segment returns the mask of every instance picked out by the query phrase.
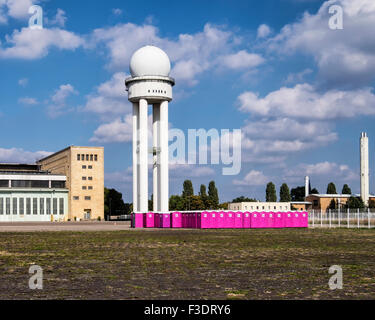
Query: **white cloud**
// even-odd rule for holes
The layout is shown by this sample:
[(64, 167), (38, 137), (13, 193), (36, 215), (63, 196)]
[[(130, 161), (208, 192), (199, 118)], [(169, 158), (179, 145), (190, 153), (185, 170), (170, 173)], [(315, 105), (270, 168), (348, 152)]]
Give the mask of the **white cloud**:
[(112, 123), (106, 123), (101, 125), (95, 130), (94, 135), (90, 140), (90, 141), (106, 143), (113, 142), (132, 142), (132, 115), (128, 114), (123, 120), (120, 118), (115, 119)]
[(26, 151), (20, 148), (12, 148), (10, 149), (0, 148), (0, 162), (11, 163), (34, 163), (38, 160), (51, 154), (53, 154), (51, 152), (43, 151), (38, 151), (34, 152)]
[(37, 99), (29, 97), (23, 97), (18, 100), (19, 103), (27, 105), (34, 105), (38, 104), (38, 103)]
[(268, 176), (267, 178), (261, 171), (254, 170), (252, 170), (241, 180), (236, 180), (238, 179), (233, 180), (233, 184), (235, 185), (244, 186), (256, 186), (265, 185), (269, 180)]
[(265, 59), (261, 56), (259, 54), (255, 54), (249, 53), (244, 50), (242, 50), (234, 54), (224, 56), (219, 59), (220, 62), (226, 67), (232, 69), (242, 69), (253, 68), (258, 66), (263, 63), (264, 63)]
[(112, 13), (117, 16), (121, 15), (122, 14), (122, 10), (118, 8), (116, 8), (112, 10)]
[(47, 109), (48, 114), (51, 118), (55, 118), (67, 112), (71, 111), (71, 109), (67, 109), (66, 102), (69, 96), (73, 95), (77, 95), (78, 93), (71, 84), (66, 84), (64, 85), (60, 85), (60, 86), (57, 90), (56, 89), (54, 94), (51, 98), (50, 104)]
[(75, 50), (84, 44), (83, 38), (71, 32), (57, 28), (53, 28), (49, 29), (45, 28), (40, 30), (38, 29), (22, 28), (21, 31), (15, 30), (11, 36), (6, 35), (6, 43), (0, 46), (0, 58), (21, 59), (32, 60), (41, 58), (47, 55), (52, 48), (63, 50)]
[(19, 80), (18, 83), (20, 86), (25, 87), (26, 87), (28, 83), (28, 79), (27, 78), (23, 78)]
[(14, 18), (17, 19), (23, 19), (27, 18), (29, 14), (28, 13), (29, 8), (34, 4), (35, 4), (39, 1), (27, 0), (0, 0), (0, 24), (3, 24), (8, 22), (8, 17)]
[(212, 176), (216, 175), (214, 169), (208, 166), (191, 165), (187, 164), (181, 164), (171, 163), (170, 165), (169, 163), (170, 175), (171, 179), (176, 179), (189, 177), (196, 178), (203, 177)]
[(297, 178), (301, 180), (305, 176), (307, 175), (313, 178), (323, 178), (336, 179), (340, 181), (354, 181), (358, 179), (359, 175), (349, 168), (349, 166), (343, 164), (339, 164), (332, 162), (324, 161), (326, 162), (322, 162), (314, 164), (299, 164), (296, 168), (290, 169), (286, 169), (284, 172), (285, 179), (290, 179)]
[(238, 97), (239, 105), (239, 109), (244, 112), (249, 112), (253, 115), (275, 117), (288, 117), (314, 120), (319, 119), (325, 120), (341, 118), (348, 118), (366, 115), (375, 115), (375, 96), (371, 88), (358, 89), (350, 91), (330, 90), (325, 93), (320, 93), (312, 86), (308, 84), (299, 84), (292, 88), (283, 87), (276, 91), (269, 93), (265, 98), (260, 98), (258, 94), (251, 92), (245, 92)]
[(131, 103), (128, 102), (127, 95), (125, 91), (125, 86), (124, 82), (127, 76), (125, 73), (119, 72), (113, 75), (111, 79), (103, 83), (98, 86), (95, 92), (87, 96), (87, 100), (86, 104), (82, 109), (83, 111), (88, 112), (92, 112), (100, 115), (108, 120), (123, 114), (129, 113), (131, 109)]
[(268, 25), (264, 24), (262, 24), (258, 27), (257, 34), (257, 38), (264, 38), (268, 37), (271, 33), (271, 29)]
[[(357, 87), (368, 84), (374, 79), (375, 69), (375, 47), (373, 39), (373, 31), (375, 28), (375, 2), (372, 0), (337, 0), (324, 2), (316, 14), (311, 14), (306, 12), (300, 20), (294, 23), (284, 26), (278, 35), (269, 40), (269, 50), (289, 54), (297, 52), (301, 52), (313, 56), (318, 66), (320, 78), (323, 85), (332, 87), (336, 86)], [(328, 25), (329, 20), (331, 16), (328, 11), (329, 7), (334, 4), (341, 6), (344, 12), (344, 30), (331, 30)]]
[(92, 48), (102, 44), (109, 50), (109, 68), (127, 70), (131, 56), (139, 47), (150, 44), (158, 46), (167, 52), (173, 64), (171, 75), (178, 81), (189, 85), (193, 85), (197, 83), (197, 77), (204, 72), (220, 65), (224, 59), (226, 67), (239, 68), (238, 58), (244, 58), (242, 65), (246, 68), (258, 65), (263, 62), (263, 58), (258, 55), (249, 53), (242, 51), (236, 57), (237, 52), (236, 47), (240, 43), (240, 39), (232, 32), (207, 24), (204, 26), (203, 31), (192, 34), (180, 34), (176, 40), (172, 40), (158, 36), (159, 30), (154, 26), (148, 24), (140, 26), (130, 23), (125, 24), (120, 24), (113, 27), (96, 29), (92, 35), (90, 44)]
[(51, 25), (56, 25), (63, 28), (64, 27), (67, 20), (66, 13), (65, 11), (59, 8), (58, 7), (55, 17), (52, 19), (45, 18), (46, 24)]
[(285, 82), (288, 84), (292, 84), (299, 83), (303, 82), (306, 76), (312, 74), (313, 72), (313, 70), (309, 68), (307, 68), (300, 72), (296, 73), (289, 73)]

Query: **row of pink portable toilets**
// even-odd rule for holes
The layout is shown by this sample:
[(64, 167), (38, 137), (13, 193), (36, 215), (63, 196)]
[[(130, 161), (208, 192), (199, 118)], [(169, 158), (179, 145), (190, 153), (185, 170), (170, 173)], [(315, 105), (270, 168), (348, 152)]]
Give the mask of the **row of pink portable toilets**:
[(308, 212), (250, 212), (228, 211), (202, 211), (200, 212), (182, 212), (160, 213), (133, 213), (132, 218), (132, 228), (182, 228), (205, 229), (236, 228), (308, 228)]

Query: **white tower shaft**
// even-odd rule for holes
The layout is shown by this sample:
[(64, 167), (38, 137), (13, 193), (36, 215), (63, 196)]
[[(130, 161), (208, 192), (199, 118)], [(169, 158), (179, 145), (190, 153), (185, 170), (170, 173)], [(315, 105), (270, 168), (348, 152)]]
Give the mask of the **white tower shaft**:
[(169, 167), (168, 158), (169, 154), (168, 153), (168, 101), (163, 101), (160, 105), (160, 210), (163, 212), (169, 212), (169, 174), (168, 165)]
[(140, 99), (139, 104), (139, 168), (139, 212), (148, 212), (148, 130), (147, 126), (148, 114), (148, 102), (144, 99)]
[(360, 144), (360, 165), (361, 169), (360, 176), (360, 189), (361, 197), (366, 206), (367, 204), (368, 206), (369, 198), (369, 149), (367, 133), (363, 132), (361, 133)]
[(139, 171), (139, 154), (138, 150), (139, 146), (139, 105), (138, 103), (133, 103), (133, 139), (132, 143), (133, 169), (133, 209), (134, 213), (139, 211), (139, 207), (138, 205), (139, 201), (138, 197), (139, 197), (138, 179)]
[(309, 193), (309, 188), (310, 184), (309, 181), (309, 176), (306, 176), (305, 179), (305, 198), (308, 197)]
[(161, 211), (160, 204), (160, 191), (159, 193), (160, 187), (160, 104), (154, 104), (153, 107), (153, 211), (156, 212)]

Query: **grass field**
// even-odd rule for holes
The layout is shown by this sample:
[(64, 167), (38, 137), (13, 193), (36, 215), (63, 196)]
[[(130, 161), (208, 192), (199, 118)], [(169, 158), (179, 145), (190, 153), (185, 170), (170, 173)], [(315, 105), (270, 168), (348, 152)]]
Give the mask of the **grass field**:
[[(0, 233), (0, 299), (339, 299), (375, 299), (375, 230), (340, 229), (276, 230), (156, 230), (100, 232), (58, 232)], [(31, 291), (28, 287), (28, 267), (33, 264), (41, 265), (44, 272), (44, 289)], [(329, 275), (328, 270), (331, 265), (342, 265), (344, 289), (332, 291), (328, 288)]]

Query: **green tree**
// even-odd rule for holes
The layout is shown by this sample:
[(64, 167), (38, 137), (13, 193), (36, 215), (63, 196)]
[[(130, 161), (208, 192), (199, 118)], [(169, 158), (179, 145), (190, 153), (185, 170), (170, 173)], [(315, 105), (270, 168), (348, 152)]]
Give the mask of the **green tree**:
[(218, 209), (219, 204), (219, 200), (218, 191), (217, 189), (214, 181), (212, 181), (209, 183), (208, 190), (208, 199), (210, 207), (210, 209)]
[(305, 188), (304, 186), (301, 186), (291, 189), (291, 200), (295, 202), (300, 201), (304, 201), (305, 195)]
[(337, 203), (335, 199), (332, 199), (328, 207), (328, 209), (335, 210), (333, 209), (337, 209)]
[(357, 197), (351, 196), (348, 200), (346, 204), (346, 208), (353, 209), (363, 209), (365, 207), (363, 202), (361, 198)]
[(125, 204), (122, 197), (122, 193), (118, 192), (117, 190), (113, 189), (104, 188), (104, 210), (105, 220), (108, 220), (108, 215), (113, 215), (126, 214), (126, 210)]
[(172, 195), (169, 200), (169, 209), (172, 211), (181, 211), (185, 210), (185, 204), (184, 200), (181, 196), (177, 195)]
[(351, 195), (352, 193), (352, 192), (350, 188), (347, 184), (344, 184), (343, 188), (342, 189), (342, 194), (344, 194)]
[(191, 180), (185, 180), (183, 184), (183, 188), (182, 197), (185, 198), (191, 196), (195, 195), (194, 194), (193, 186)]
[(291, 196), (289, 188), (287, 184), (285, 183), (284, 182), (280, 188), (280, 202), (290, 202), (291, 200)]
[(334, 183), (332, 182), (330, 182), (327, 187), (327, 192), (325, 193), (330, 194), (337, 194), (336, 187)]
[(270, 181), (267, 185), (266, 190), (266, 202), (275, 202), (277, 201), (276, 190), (275, 185), (271, 182)]
[(202, 209), (208, 209), (209, 207), (209, 203), (207, 194), (206, 189), (206, 187), (203, 183), (200, 187), (199, 197), (200, 197), (204, 205), (204, 208)]
[(205, 210), (205, 205), (200, 196), (198, 196), (192, 195), (194, 196), (189, 196), (187, 199), (189, 207), (187, 210)]
[(319, 191), (315, 188), (312, 189), (310, 194), (319, 194)]
[(255, 199), (242, 196), (241, 196), (239, 197), (238, 197), (232, 200), (232, 203), (247, 202), (257, 202), (257, 200)]

